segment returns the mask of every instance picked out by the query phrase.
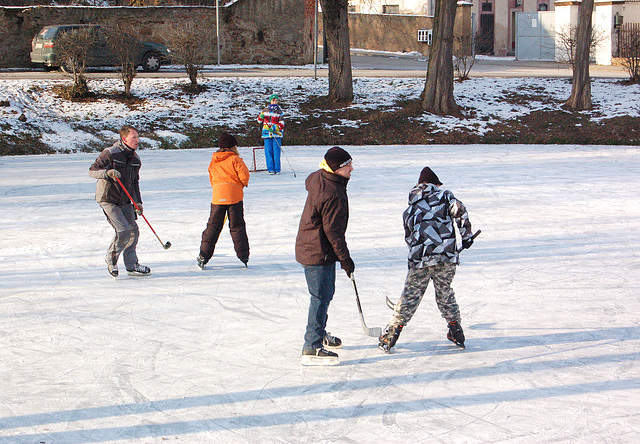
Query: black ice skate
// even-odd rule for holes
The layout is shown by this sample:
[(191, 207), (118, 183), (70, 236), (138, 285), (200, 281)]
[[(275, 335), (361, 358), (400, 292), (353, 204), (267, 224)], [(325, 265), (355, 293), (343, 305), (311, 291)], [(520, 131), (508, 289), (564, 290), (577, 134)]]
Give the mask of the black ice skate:
[(132, 269), (127, 269), (127, 272), (129, 276), (147, 276), (151, 274), (151, 269), (147, 266), (141, 265), (137, 262)]
[(396, 327), (388, 325), (385, 330), (383, 334), (379, 337), (379, 348), (386, 353), (390, 353), (391, 349), (396, 343), (403, 328), (402, 324)]
[(302, 355), (301, 365), (310, 366), (321, 366), (338, 365), (340, 362), (337, 353), (321, 348), (314, 350), (303, 350)]
[(461, 325), (456, 321), (452, 321), (448, 323), (449, 330), (447, 334), (447, 339), (453, 342), (458, 346), (465, 349), (464, 341), (465, 343), (465, 337)]
[(202, 255), (198, 255), (197, 259), (197, 264), (200, 269), (203, 270), (206, 268), (206, 264), (207, 262), (203, 256)]
[(342, 348), (342, 342), (340, 338), (333, 336), (332, 336), (328, 331), (323, 339), (323, 346), (328, 349), (338, 349)]

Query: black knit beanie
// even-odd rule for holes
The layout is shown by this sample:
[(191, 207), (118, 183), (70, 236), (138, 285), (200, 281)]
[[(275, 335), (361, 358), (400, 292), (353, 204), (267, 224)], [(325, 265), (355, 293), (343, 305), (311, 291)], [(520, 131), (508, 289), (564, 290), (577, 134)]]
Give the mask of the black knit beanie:
[(426, 167), (421, 171), (418, 183), (430, 183), (439, 186), (443, 185), (442, 184), (437, 176), (429, 167)]
[(339, 169), (347, 165), (353, 160), (347, 151), (339, 147), (336, 146), (329, 149), (326, 153), (324, 157), (325, 161), (330, 168), (334, 172)]
[(238, 143), (236, 137), (231, 134), (227, 132), (222, 132), (219, 138), (219, 147), (223, 149), (231, 148), (236, 147)]

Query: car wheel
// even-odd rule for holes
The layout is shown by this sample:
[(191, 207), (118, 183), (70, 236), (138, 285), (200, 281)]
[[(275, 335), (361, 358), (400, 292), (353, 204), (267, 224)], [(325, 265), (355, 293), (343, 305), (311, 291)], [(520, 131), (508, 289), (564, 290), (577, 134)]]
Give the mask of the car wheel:
[(50, 65), (44, 64), (42, 66), (45, 71), (48, 72), (52, 71), (58, 68)]
[(143, 57), (142, 62), (142, 66), (143, 70), (149, 72), (153, 72), (158, 71), (161, 65), (161, 57), (158, 53), (154, 52), (147, 52)]

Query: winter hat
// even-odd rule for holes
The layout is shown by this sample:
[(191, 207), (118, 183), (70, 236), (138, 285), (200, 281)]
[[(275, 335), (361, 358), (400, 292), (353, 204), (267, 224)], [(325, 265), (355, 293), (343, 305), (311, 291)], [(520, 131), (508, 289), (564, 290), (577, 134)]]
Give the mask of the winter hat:
[(333, 172), (347, 165), (353, 160), (347, 151), (339, 147), (336, 146), (329, 149), (326, 153), (324, 157), (325, 163), (330, 167)]
[(442, 184), (437, 176), (429, 167), (426, 167), (421, 171), (418, 183), (430, 183), (439, 186), (443, 185)]
[(280, 100), (278, 95), (276, 94), (271, 94), (268, 99), (269, 102), (271, 102), (271, 100), (275, 99)]
[(238, 143), (236, 137), (231, 134), (227, 132), (222, 132), (219, 138), (219, 145), (221, 149), (226, 149), (235, 147)]

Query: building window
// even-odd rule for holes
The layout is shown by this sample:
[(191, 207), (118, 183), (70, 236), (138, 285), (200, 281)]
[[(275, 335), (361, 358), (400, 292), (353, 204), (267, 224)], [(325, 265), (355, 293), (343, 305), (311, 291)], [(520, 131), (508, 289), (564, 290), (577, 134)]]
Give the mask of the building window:
[(482, 13), (483, 12), (492, 12), (492, 3), (488, 2), (483, 2), (481, 6)]
[(383, 5), (383, 14), (399, 14), (400, 10), (399, 9), (399, 5)]
[(548, 11), (549, 9), (549, 5), (546, 3), (540, 3), (538, 6), (538, 11)]
[(418, 42), (426, 43), (429, 45), (433, 44), (432, 43), (432, 29), (420, 29), (422, 30), (418, 30)]

